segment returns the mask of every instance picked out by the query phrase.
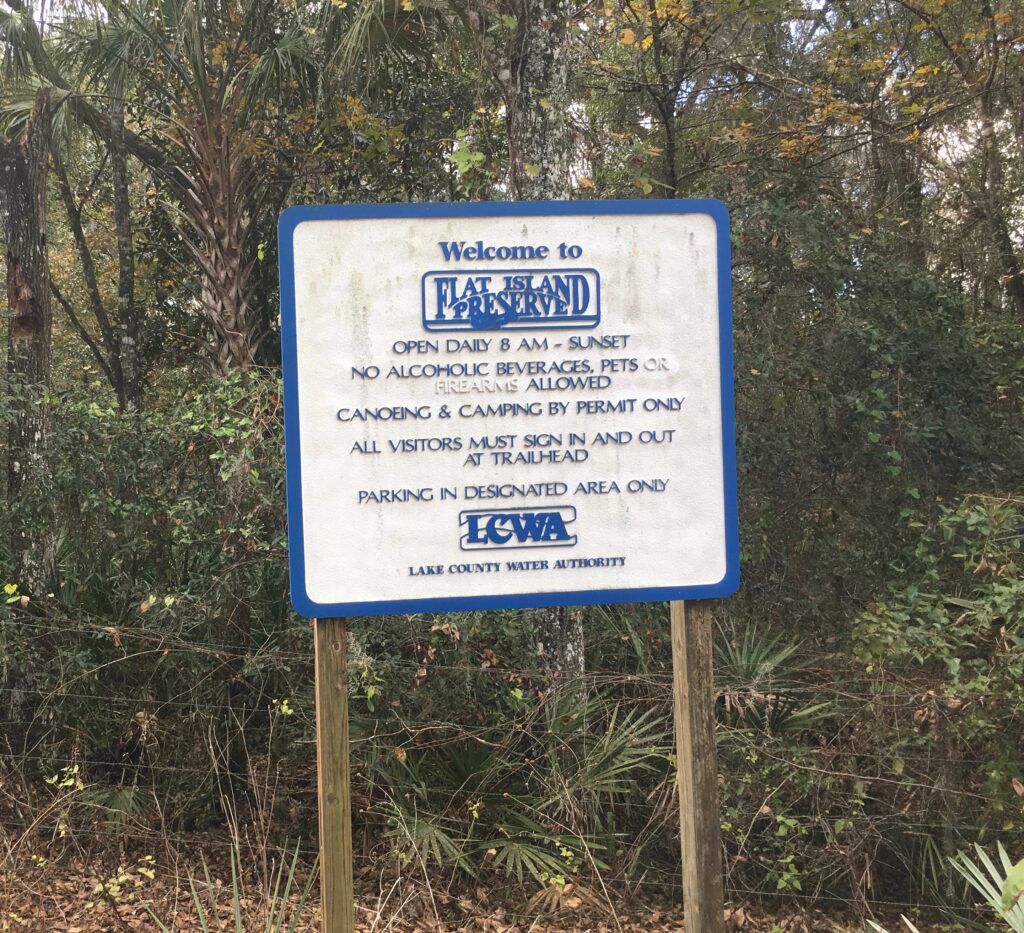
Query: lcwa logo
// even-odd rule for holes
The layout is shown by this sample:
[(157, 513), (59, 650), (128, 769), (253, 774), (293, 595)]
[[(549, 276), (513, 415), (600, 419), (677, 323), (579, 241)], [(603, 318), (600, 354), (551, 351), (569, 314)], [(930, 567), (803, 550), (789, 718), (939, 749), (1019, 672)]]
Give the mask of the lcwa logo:
[(595, 269), (545, 269), (541, 270), (432, 272), (425, 273), (422, 282), (422, 311), (424, 328), (432, 331), (562, 328), (592, 328), (600, 322), (600, 279)]
[(533, 547), (574, 546), (577, 541), (577, 536), (569, 533), (568, 528), (576, 519), (576, 509), (571, 506), (553, 506), (546, 509), (521, 508), (500, 510), (477, 510), (460, 512), (459, 520), (461, 530), (460, 549), (465, 550), (490, 549), (511, 549)]

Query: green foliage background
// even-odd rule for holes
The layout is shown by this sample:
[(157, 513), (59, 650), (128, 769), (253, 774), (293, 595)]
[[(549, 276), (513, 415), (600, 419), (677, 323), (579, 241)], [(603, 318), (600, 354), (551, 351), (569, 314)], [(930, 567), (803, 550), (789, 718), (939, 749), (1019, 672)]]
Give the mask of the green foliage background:
[[(1008, 169), (999, 197), (1020, 249), (1020, 4), (853, 4), (741, 3), (659, 3), (581, 11), (574, 69), (574, 197), (716, 196), (732, 209), (743, 589), (717, 608), (722, 817), (729, 896), (827, 905), (918, 904), (960, 911), (965, 893), (943, 862), (974, 842), (1024, 854), (1024, 411), (1024, 320), (1011, 303), (982, 213), (986, 167), (970, 97), (943, 36), (980, 68), (1000, 48), (997, 138)], [(213, 378), (194, 346), (207, 330), (194, 311), (197, 275), (168, 221), (159, 180), (133, 167), (140, 302), (146, 306), (146, 398), (141, 412), (122, 412), (72, 328), (57, 320), (53, 385), (40, 403), (53, 415), (46, 474), (0, 517), (0, 568), (13, 535), (35, 523), (57, 531), (58, 581), (53, 593), (24, 595), (12, 570), (0, 611), (1, 827), (12, 838), (29, 825), (41, 852), (214, 839), (239, 820), (273, 847), (301, 837), (310, 856), (316, 831), (311, 633), (288, 605), (272, 216), (261, 221), (253, 247), (258, 316), (266, 331), (258, 368)], [(674, 894), (678, 867), (666, 606), (583, 608), (587, 673), (583, 684), (551, 681), (529, 612), (359, 619), (351, 624), (357, 855), (387, 876), (459, 891), (482, 881), (552, 898), (612, 884), (646, 898)], [(324, 87), (315, 102), (285, 93), (283, 124), (260, 127), (260, 157), (283, 173), (289, 202), (505, 198), (503, 104), (483, 48), (472, 51), (440, 4), (334, 5), (342, 26), (367, 28), (368, 52), (342, 89)], [(109, 260), (109, 194), (101, 145), (82, 133), (68, 139), (79, 183), (99, 178), (87, 231)], [(50, 219), (54, 270), (71, 293), (82, 288), (60, 209)], [(667, 85), (676, 105), (668, 126), (653, 103)], [(23, 390), (9, 380), (0, 399), (0, 421)], [(497, 45), (516, 22), (497, 17), (486, 32)], [(322, 49), (309, 52), (323, 76), (336, 61)], [(295, 172), (296, 135), (307, 134), (306, 163)], [(670, 129), (676, 186), (666, 188)]]

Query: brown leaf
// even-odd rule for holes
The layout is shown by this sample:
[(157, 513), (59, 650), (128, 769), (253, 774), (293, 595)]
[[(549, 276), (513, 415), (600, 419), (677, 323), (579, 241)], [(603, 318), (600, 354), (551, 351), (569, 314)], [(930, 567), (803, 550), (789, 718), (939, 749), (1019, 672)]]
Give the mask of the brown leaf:
[(998, 563), (991, 557), (985, 554), (981, 559), (973, 571), (973, 575), (977, 576), (989, 573), (994, 573), (998, 568)]
[(730, 909), (726, 908), (725, 917), (729, 929), (735, 930), (739, 930), (744, 928), (746, 924), (746, 914), (743, 908), (736, 908)]
[(441, 624), (436, 623), (432, 625), (431, 632), (440, 632), (446, 635), (453, 640), (457, 642), (461, 640), (461, 633), (457, 626), (450, 622), (446, 622)]
[(1011, 777), (1011, 785), (1013, 789), (1018, 796), (1024, 797), (1024, 783), (1016, 777)]

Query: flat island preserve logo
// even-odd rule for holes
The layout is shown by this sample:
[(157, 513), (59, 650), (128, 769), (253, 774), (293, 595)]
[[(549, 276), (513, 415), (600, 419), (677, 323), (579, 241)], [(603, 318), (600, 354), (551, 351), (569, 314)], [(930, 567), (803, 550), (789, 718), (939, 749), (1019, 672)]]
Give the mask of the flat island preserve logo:
[(490, 270), (482, 271), (445, 270), (425, 273), (422, 280), (422, 304), (423, 326), (429, 331), (565, 328), (593, 328), (600, 322), (600, 278), (595, 269), (573, 269)]
[(569, 528), (576, 520), (576, 508), (571, 506), (551, 506), (543, 509), (522, 508), (463, 511), (459, 513), (459, 523), (461, 531), (460, 546), (461, 550), (498, 549), (510, 549), (536, 547), (574, 546), (577, 542), (577, 535), (569, 533)]

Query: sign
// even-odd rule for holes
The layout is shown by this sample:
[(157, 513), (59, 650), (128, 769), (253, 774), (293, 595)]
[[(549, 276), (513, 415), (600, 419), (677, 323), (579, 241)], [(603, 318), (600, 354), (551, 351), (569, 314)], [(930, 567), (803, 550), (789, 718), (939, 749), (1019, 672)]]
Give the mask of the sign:
[(311, 617), (724, 597), (738, 587), (728, 214), (721, 202), (640, 200), (292, 207), (281, 216), (280, 245), (288, 509), (292, 600), (299, 613)]

